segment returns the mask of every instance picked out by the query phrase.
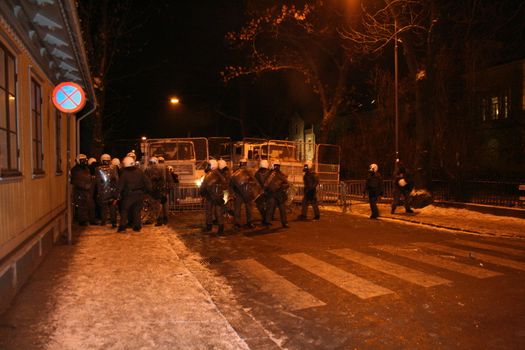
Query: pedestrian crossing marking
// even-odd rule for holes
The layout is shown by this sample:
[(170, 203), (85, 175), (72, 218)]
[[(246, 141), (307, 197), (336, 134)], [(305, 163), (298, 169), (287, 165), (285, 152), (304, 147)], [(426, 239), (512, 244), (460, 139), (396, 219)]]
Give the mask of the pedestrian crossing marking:
[(428, 242), (416, 242), (418, 243), (413, 243), (414, 245), (437, 251), (445, 252), (458, 255), (464, 257), (471, 257), (487, 262), (497, 265), (513, 268), (518, 270), (525, 271), (525, 263), (519, 262), (512, 260), (494, 256), (481, 253), (473, 253), (473, 252), (455, 248), (450, 247)]
[(303, 253), (281, 255), (281, 257), (313, 274), (318, 276), (355, 295), (362, 299), (366, 299), (381, 295), (392, 294), (393, 291), (375, 284), (363, 278), (357, 276), (339, 268), (317, 259)]
[(425, 287), (430, 287), (438, 285), (447, 284), (451, 283), (451, 281), (437, 276), (432, 275), (384, 260), (349, 249), (345, 248), (343, 249), (339, 249), (329, 250), (329, 252), (345, 259), (352, 261), (370, 268), (393, 276), (411, 283)]
[(238, 270), (255, 278), (257, 284), (261, 289), (264, 292), (276, 297), (282, 301), (283, 305), (291, 310), (298, 310), (321, 306), (325, 306), (326, 304), (298, 287), (284, 278), (253, 259), (244, 259), (232, 262)]
[(446, 258), (433, 255), (429, 255), (415, 250), (385, 245), (380, 246), (374, 246), (375, 249), (381, 250), (394, 255), (398, 255), (413, 260), (421, 262), (459, 273), (482, 279), (501, 275), (501, 273), (470, 265), (460, 263), (446, 259)]
[(525, 251), (506, 247), (498, 246), (494, 246), (494, 245), (471, 241), (459, 239), (454, 240), (449, 242), (460, 245), (488, 250), (514, 255), (525, 256)]

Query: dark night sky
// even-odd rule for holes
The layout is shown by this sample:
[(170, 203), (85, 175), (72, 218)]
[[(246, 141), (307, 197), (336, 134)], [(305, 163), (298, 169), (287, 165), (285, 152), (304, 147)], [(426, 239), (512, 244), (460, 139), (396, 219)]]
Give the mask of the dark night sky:
[[(217, 114), (212, 112), (229, 96), (231, 101), (238, 90), (235, 84), (224, 86), (219, 74), (225, 65), (232, 62), (235, 53), (228, 48), (224, 38), (228, 31), (238, 29), (242, 23), (243, 13), (242, 1), (229, 1), (203, 1), (197, 2), (165, 1), (163, 5), (155, 8), (153, 16), (144, 22), (143, 28), (134, 34), (131, 53), (119, 59), (112, 74), (117, 80), (111, 84), (109, 109), (125, 116), (126, 124), (125, 128), (118, 128), (116, 138), (126, 138), (144, 135), (151, 137), (186, 136), (210, 136), (218, 133), (227, 134), (236, 129), (230, 120), (217, 120)], [(181, 98), (182, 104), (176, 107), (170, 106), (167, 101), (172, 94)], [(141, 45), (145, 45), (143, 49), (139, 49)]]

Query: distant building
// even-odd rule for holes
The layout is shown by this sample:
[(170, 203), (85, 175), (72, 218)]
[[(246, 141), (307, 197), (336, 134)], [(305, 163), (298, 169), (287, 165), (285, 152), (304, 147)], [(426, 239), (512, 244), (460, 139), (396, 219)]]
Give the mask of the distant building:
[(305, 128), (305, 122), (299, 115), (295, 114), (290, 120), (289, 127), (289, 140), (297, 142), (302, 145), (300, 152), (301, 152), (301, 159), (314, 160), (315, 146), (315, 140), (314, 126), (312, 125), (310, 129)]
[(478, 73), (476, 79), (476, 94), (478, 98), (477, 125), (478, 147), (472, 150), (472, 157), (476, 159), (480, 172), (489, 175), (493, 172), (505, 177), (523, 177), (525, 173), (525, 59), (497, 66), (486, 69)]
[(56, 110), (51, 99), (54, 86), (65, 81), (73, 81), (83, 86), (88, 99), (88, 109), (93, 108), (95, 99), (74, 0), (0, 0), (0, 311), (7, 306), (14, 295), (38, 265), (57, 239), (67, 229), (66, 190), (68, 180), (67, 165), (74, 162), (77, 139), (75, 116), (68, 116)]

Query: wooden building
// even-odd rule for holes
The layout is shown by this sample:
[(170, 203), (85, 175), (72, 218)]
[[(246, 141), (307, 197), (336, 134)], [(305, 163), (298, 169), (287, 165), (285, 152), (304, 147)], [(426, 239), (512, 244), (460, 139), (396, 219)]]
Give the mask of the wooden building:
[[(77, 119), (94, 109), (94, 93), (74, 0), (0, 0), (0, 311), (4, 309), (19, 289), (39, 264), (58, 238), (67, 228), (66, 190), (68, 179), (68, 165), (74, 162), (77, 139)], [(81, 85), (86, 93), (88, 104), (77, 116), (64, 114), (56, 110), (52, 102), (52, 93), (55, 86), (63, 81), (72, 81)]]

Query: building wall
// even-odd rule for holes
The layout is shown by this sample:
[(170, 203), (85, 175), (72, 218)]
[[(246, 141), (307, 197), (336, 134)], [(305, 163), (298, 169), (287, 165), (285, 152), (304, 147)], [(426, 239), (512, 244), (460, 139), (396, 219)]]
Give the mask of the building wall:
[[(16, 84), (17, 129), (18, 133), (19, 165), (20, 175), (14, 176), (0, 175), (0, 311), (37, 266), (52, 245), (47, 243), (56, 241), (57, 237), (67, 229), (66, 213), (67, 160), (68, 123), (71, 155), (74, 155), (75, 143), (75, 119), (72, 115), (69, 124), (66, 115), (62, 114), (60, 120), (61, 172), (57, 172), (57, 152), (56, 111), (51, 100), (54, 85), (32, 58), (4, 21), (0, 21), (0, 42), (9, 52), (15, 56), (17, 77)], [(42, 144), (44, 157), (42, 162), (43, 174), (33, 175), (33, 127), (30, 102), (31, 94), (31, 79), (37, 81), (42, 91)]]

